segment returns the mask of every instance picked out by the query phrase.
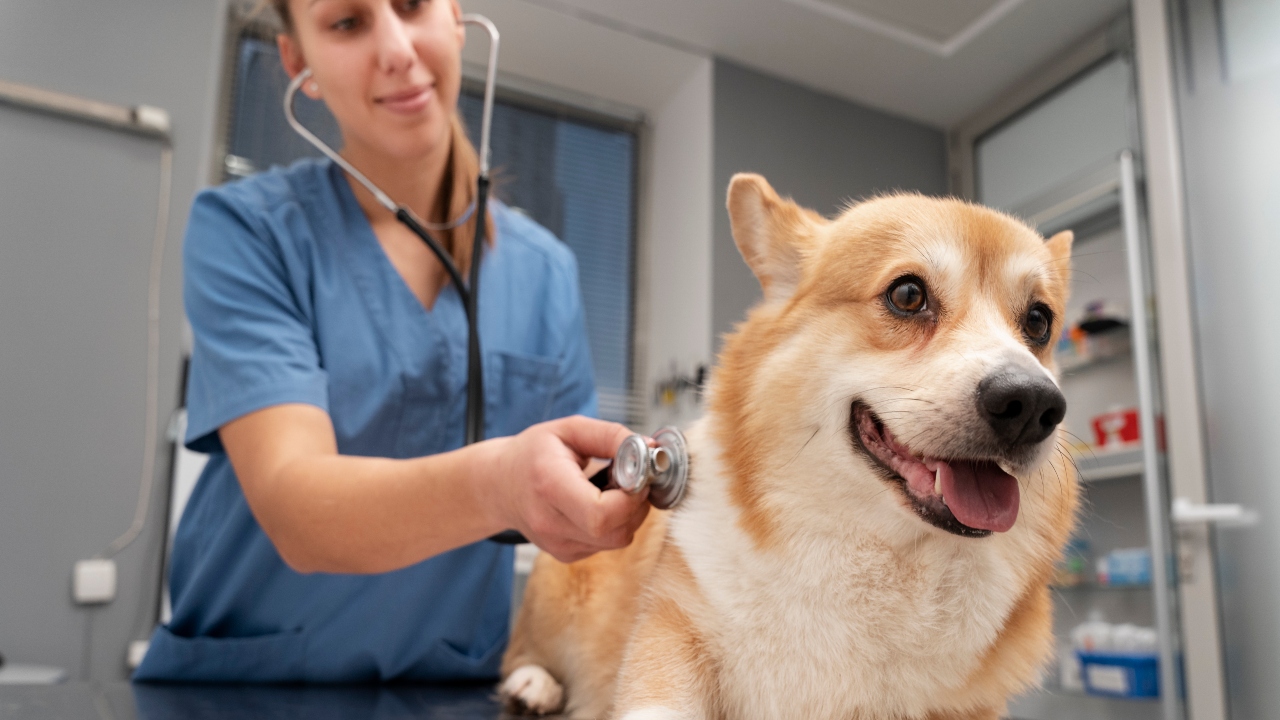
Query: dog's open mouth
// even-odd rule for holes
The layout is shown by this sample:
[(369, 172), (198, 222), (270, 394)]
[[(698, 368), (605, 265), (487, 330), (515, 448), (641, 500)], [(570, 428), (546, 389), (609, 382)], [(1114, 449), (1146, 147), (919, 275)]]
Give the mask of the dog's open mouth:
[(898, 484), (918, 515), (934, 526), (965, 537), (986, 537), (992, 532), (1005, 532), (1013, 527), (1019, 511), (1020, 495), (1017, 479), (1005, 471), (993, 460), (946, 460), (938, 458), (918, 457), (892, 435), (876, 415), (860, 403), (853, 405), (850, 429), (863, 450)]

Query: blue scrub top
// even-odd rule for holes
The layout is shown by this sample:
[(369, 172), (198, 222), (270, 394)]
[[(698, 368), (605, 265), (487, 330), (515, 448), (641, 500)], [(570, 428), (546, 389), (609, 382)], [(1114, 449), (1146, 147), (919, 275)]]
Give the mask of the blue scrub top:
[[(307, 160), (200, 193), (194, 203), (184, 245), (185, 304), (195, 337), (188, 384), (188, 448), (211, 454), (176, 531), (169, 578), (174, 618), (156, 631), (135, 680), (318, 682), (406, 679), (445, 680), (496, 677), (508, 635), (513, 549), (486, 541), (459, 548), (398, 571), (379, 575), (299, 574), (287, 566), (254, 518), (219, 439), (217, 428), (250, 412), (281, 403), (310, 403), (330, 413), (341, 454), (408, 459), (460, 448), (464, 433), (467, 329), (461, 300), (452, 284), (443, 290), (431, 311), (425, 310), (385, 255), (342, 172), (328, 160)], [(531, 220), (497, 202), (491, 206), (498, 237), (482, 258), (479, 323), (484, 361), (487, 437), (510, 436), (537, 422), (576, 413), (595, 415), (596, 398), (574, 257), (568, 248)]]

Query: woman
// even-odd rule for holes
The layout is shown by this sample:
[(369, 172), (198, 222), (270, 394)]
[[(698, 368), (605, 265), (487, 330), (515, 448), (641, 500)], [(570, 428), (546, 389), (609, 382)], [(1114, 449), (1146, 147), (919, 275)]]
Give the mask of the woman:
[[(599, 492), (584, 479), (588, 458), (611, 456), (629, 432), (621, 425), (567, 415), (594, 413), (596, 403), (574, 261), (567, 249), (536, 224), (494, 202), (482, 271), (479, 324), (484, 358), (488, 441), (460, 449), (465, 411), (466, 323), (459, 297), (429, 249), (329, 161), (306, 161), (201, 193), (194, 203), (184, 247), (186, 307), (195, 337), (188, 391), (188, 447), (211, 454), (177, 531), (170, 575), (173, 621), (157, 631), (135, 680), (304, 681), (479, 678), (496, 676), (508, 629), (512, 550), (481, 540), (510, 527), (566, 562), (627, 544), (647, 513), (648, 503), (617, 491)], [(287, 73), (313, 70), (303, 92), (328, 104), (343, 134), (344, 156), (390, 195), (436, 223), (459, 215), (473, 199), (478, 162), (456, 114), (464, 33), (456, 0), (276, 0), (286, 31), (277, 39)], [(466, 274), (473, 224), (438, 234)]]

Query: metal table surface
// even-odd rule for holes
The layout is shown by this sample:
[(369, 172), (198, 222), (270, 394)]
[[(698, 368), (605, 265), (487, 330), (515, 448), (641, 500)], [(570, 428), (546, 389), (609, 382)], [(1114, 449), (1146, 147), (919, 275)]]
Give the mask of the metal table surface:
[(96, 683), (73, 682), (55, 685), (0, 685), (0, 720), (230, 720), (341, 719), (397, 720), (415, 718), (430, 720), (508, 720), (514, 717), (503, 713), (492, 683), (461, 685), (394, 684), (386, 685), (223, 685)]

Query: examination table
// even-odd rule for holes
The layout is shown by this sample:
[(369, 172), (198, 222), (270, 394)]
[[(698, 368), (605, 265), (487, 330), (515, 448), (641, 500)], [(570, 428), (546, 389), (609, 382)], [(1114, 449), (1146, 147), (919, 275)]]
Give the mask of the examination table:
[(382, 685), (279, 685), (275, 686), (101, 683), (72, 682), (55, 685), (0, 685), (0, 720), (290, 720), (304, 718), (318, 720), (395, 720), (418, 718), (429, 720), (496, 720), (512, 717), (503, 713), (496, 697), (495, 683), (451, 685), (398, 684)]

